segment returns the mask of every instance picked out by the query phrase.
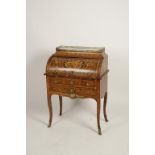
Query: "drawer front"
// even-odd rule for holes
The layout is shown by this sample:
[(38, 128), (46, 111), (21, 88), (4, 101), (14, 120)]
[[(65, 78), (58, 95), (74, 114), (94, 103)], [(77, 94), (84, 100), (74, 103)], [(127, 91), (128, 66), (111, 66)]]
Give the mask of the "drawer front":
[(53, 84), (61, 84), (74, 86), (77, 85), (75, 86), (88, 87), (94, 87), (95, 85), (95, 80), (88, 80), (74, 79), (59, 77), (49, 77), (48, 82), (50, 85)]
[(50, 92), (54, 94), (58, 94), (71, 97), (73, 98), (76, 97), (75, 90), (75, 88), (71, 87), (64, 87), (64, 85), (54, 85), (50, 87), (49, 90)]
[(95, 80), (81, 80), (81, 86), (91, 87), (95, 86)]
[(96, 94), (96, 89), (92, 88), (84, 88), (80, 87), (82, 88), (78, 87), (80, 88), (76, 88), (76, 95), (79, 96), (95, 96)]
[(70, 85), (79, 85), (80, 84), (80, 80), (78, 79), (72, 79), (64, 78), (63, 84)]
[(68, 94), (75, 93), (75, 89), (70, 87), (66, 87), (59, 85), (60, 86), (54, 85), (56, 86), (51, 86), (49, 89), (50, 91), (58, 93), (67, 93)]
[(67, 86), (61, 85), (53, 85), (49, 87), (49, 91), (53, 94), (57, 94), (67, 96), (72, 98), (79, 97), (84, 97), (95, 96), (96, 94), (96, 89), (92, 88), (76, 87)]
[(49, 77), (48, 79), (48, 83), (51, 85), (52, 84), (63, 84), (63, 79), (59, 77)]

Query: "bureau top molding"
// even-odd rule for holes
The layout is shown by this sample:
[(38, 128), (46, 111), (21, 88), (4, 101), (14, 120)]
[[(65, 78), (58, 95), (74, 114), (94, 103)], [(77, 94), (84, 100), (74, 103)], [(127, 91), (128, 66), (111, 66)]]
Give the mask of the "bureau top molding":
[(75, 46), (60, 46), (56, 48), (56, 54), (55, 52), (54, 56), (61, 57), (71, 57), (86, 58), (95, 58), (102, 59), (104, 54), (105, 54), (105, 48), (103, 47), (91, 47)]

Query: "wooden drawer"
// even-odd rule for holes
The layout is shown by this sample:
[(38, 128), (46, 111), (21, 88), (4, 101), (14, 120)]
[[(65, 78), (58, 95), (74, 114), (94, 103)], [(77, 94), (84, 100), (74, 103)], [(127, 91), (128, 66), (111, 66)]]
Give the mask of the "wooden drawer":
[(67, 86), (63, 85), (58, 84), (54, 85), (51, 85), (49, 88), (50, 93), (62, 95), (67, 96), (72, 98), (79, 97), (83, 97), (87, 96), (85, 97), (91, 96), (89, 97), (94, 96), (96, 95), (96, 89), (92, 87), (93, 88), (89, 87), (90, 88), (85, 87), (71, 86), (67, 85), (69, 86), (65, 85)]
[(79, 85), (80, 84), (80, 80), (78, 79), (72, 79), (60, 77), (49, 77), (48, 82), (50, 85), (54, 84), (58, 84), (71, 85)]
[(59, 84), (70, 85), (74, 86), (77, 85), (75, 86), (88, 87), (94, 87), (95, 85), (95, 80), (88, 80), (74, 79), (59, 77), (49, 77), (48, 80), (48, 82), (50, 85), (55, 84)]
[(59, 77), (50, 77), (48, 78), (48, 82), (50, 85), (55, 84), (63, 84), (63, 78)]
[(76, 86), (74, 85), (83, 87), (87, 86), (85, 87), (91, 87), (95, 86), (95, 80), (86, 80), (76, 79), (72, 79), (64, 78), (63, 84), (69, 85), (73, 85)]
[(63, 94), (67, 94), (65, 95), (70, 96), (70, 94), (75, 94), (75, 88), (67, 86), (61, 85), (54, 85), (50, 87), (49, 86), (49, 91), (54, 93)]
[(78, 79), (72, 79), (64, 78), (63, 84), (68, 85), (79, 85), (80, 84), (80, 80)]
[(78, 87), (80, 88), (76, 88), (76, 95), (79, 96), (95, 96), (96, 94), (96, 90), (93, 88), (88, 88)]
[(95, 86), (95, 80), (81, 80), (81, 86), (91, 87)]

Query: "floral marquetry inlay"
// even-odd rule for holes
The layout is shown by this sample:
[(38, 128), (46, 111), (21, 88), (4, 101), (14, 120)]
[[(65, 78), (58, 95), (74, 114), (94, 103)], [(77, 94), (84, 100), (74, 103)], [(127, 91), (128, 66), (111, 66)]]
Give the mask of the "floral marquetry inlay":
[(92, 70), (96, 70), (96, 69), (98, 66), (99, 61), (96, 61), (96, 59), (87, 59), (81, 60), (74, 58), (66, 59), (68, 58), (61, 58), (53, 57), (51, 63), (51, 67), (55, 67), (68, 68), (72, 68), (85, 69)]
[(68, 61), (64, 61), (64, 67), (67, 68), (82, 68), (83, 64), (84, 66), (84, 61), (78, 60), (74, 61), (66, 60)]

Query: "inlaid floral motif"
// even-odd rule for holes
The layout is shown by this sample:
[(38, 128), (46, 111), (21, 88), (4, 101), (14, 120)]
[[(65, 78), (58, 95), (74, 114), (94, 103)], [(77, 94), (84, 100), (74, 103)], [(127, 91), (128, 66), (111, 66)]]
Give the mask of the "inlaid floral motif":
[(86, 59), (82, 60), (71, 58), (73, 59), (62, 58), (58, 58), (54, 57), (53, 59), (52, 57), (51, 65), (50, 63), (51, 67), (57, 67), (68, 68), (72, 68), (85, 69), (92, 70), (96, 70), (97, 67), (99, 62), (94, 59)]
[(74, 61), (66, 60), (68, 61), (64, 61), (64, 67), (69, 68), (82, 68), (83, 64), (84, 66), (84, 61), (78, 60)]

